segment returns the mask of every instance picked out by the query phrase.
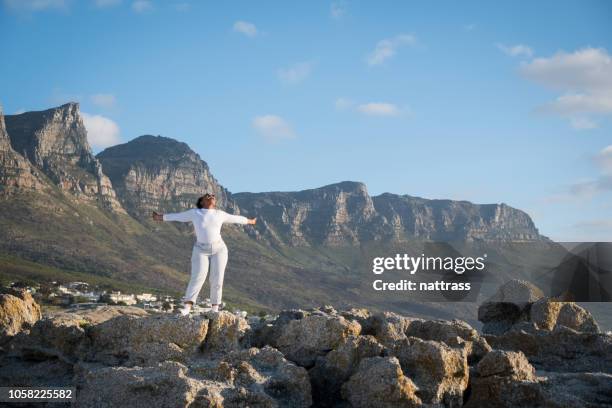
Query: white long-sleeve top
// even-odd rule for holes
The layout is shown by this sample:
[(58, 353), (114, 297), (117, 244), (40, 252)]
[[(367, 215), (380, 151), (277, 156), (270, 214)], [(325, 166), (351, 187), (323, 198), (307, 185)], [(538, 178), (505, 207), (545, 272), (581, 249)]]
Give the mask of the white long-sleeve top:
[(228, 223), (247, 224), (248, 220), (245, 216), (233, 215), (218, 209), (190, 209), (185, 211), (177, 213), (168, 213), (163, 215), (163, 220), (166, 221), (192, 222), (193, 224), (198, 242), (211, 243), (221, 240), (221, 228), (224, 223)]

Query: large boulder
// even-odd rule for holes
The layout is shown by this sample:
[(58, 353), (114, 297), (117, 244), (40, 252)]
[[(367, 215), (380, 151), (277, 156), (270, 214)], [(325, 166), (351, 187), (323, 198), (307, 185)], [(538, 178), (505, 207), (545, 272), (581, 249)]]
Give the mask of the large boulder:
[(505, 332), (518, 322), (529, 320), (529, 311), (532, 304), (545, 296), (539, 288), (528, 282), (521, 280), (511, 280), (501, 286), (495, 294), (481, 305), (478, 310), (478, 320), (484, 323), (482, 331), (489, 334), (501, 334)]
[(410, 408), (422, 406), (421, 401), (416, 394), (417, 388), (410, 378), (405, 377), (397, 357), (371, 357), (361, 360), (356, 372), (342, 387), (342, 396), (349, 401), (352, 407), (359, 408), (393, 408), (397, 407)]
[(536, 377), (534, 367), (530, 364), (525, 355), (521, 352), (515, 352), (499, 350), (494, 350), (489, 353), (478, 363), (477, 368), (478, 375), (482, 378), (494, 376), (499, 376), (511, 378), (515, 380), (526, 381), (535, 381)]
[(395, 342), (406, 338), (406, 331), (414, 320), (421, 320), (400, 315), (396, 313), (386, 311), (373, 314), (367, 319), (365, 326), (367, 329), (366, 333), (374, 335), (380, 343), (388, 347), (392, 347)]
[(454, 320), (450, 321), (444, 320), (414, 320), (409, 325), (405, 332), (406, 336), (417, 337), (424, 340), (433, 340), (443, 342), (452, 347), (465, 349), (468, 359), (468, 363), (472, 364), (476, 362), (491, 350), (491, 348), (485, 338), (481, 337), (476, 330), (467, 323), (460, 320)]
[(418, 387), (418, 395), (426, 404), (440, 404), (444, 406), (461, 406), (463, 399), (463, 394), (468, 385), (469, 371), (465, 350), (450, 347), (443, 342), (427, 341), (414, 337), (398, 340), (391, 353), (398, 358), (404, 373), (410, 377)]
[(530, 320), (536, 324), (540, 329), (551, 330), (560, 325), (582, 332), (587, 332), (596, 333), (600, 332), (599, 327), (591, 313), (573, 302), (561, 302), (546, 298), (536, 302), (531, 306), (530, 313)]
[(203, 317), (210, 319), (205, 340), (202, 344), (202, 351), (206, 353), (222, 353), (240, 349), (245, 347), (248, 342), (248, 334), (250, 327), (246, 319), (226, 311), (222, 311), (217, 313), (212, 312), (208, 314), (203, 315)]
[(471, 391), (466, 407), (470, 408), (479, 407), (507, 408), (524, 407), (541, 407), (542, 396), (541, 389), (534, 370), (523, 353), (494, 350), (486, 355), (477, 365), (475, 375), (471, 382)]
[(83, 368), (79, 373), (79, 384), (75, 406), (80, 408), (125, 407), (139, 408), (162, 407), (173, 408), (191, 406), (204, 406), (223, 407), (221, 392), (225, 387), (217, 383), (200, 381), (187, 376), (187, 367), (178, 362), (167, 361), (160, 363), (154, 367), (107, 367), (90, 370)]
[(386, 348), (379, 343), (374, 336), (368, 335), (360, 335), (358, 336), (350, 336), (333, 350), (323, 357), (318, 357), (315, 366), (309, 370), (310, 378), (313, 390), (313, 397), (317, 406), (325, 406), (334, 407), (341, 401), (341, 386), (345, 382), (354, 374), (361, 360), (371, 357), (382, 356), (386, 355)]
[(0, 289), (0, 346), (7, 344), (14, 336), (24, 330), (29, 330), (42, 316), (40, 307), (26, 290), (21, 290), (4, 287)]
[(290, 320), (283, 326), (277, 338), (272, 340), (273, 346), (279, 349), (288, 359), (297, 363), (297, 364), (308, 368), (313, 366), (317, 357), (325, 355), (347, 338), (352, 335), (359, 335), (361, 330), (360, 324), (352, 320), (347, 320), (341, 316), (337, 316), (317, 315), (313, 314), (298, 320)]
[(312, 395), (308, 372), (304, 369), (285, 359), (281, 352), (269, 346), (266, 346), (260, 349), (253, 347), (247, 349), (230, 352), (219, 364), (227, 381), (231, 382), (234, 387), (255, 390), (266, 396), (273, 402), (272, 406), (301, 407), (308, 407), (312, 405)]
[(89, 334), (90, 344), (83, 348), (82, 359), (90, 361), (99, 361), (109, 365), (140, 366), (154, 365), (162, 361), (168, 360), (183, 361), (192, 354), (198, 352), (208, 332), (209, 326), (209, 320), (201, 317), (189, 318), (182, 318), (172, 315), (161, 314), (142, 317), (130, 315), (120, 315), (92, 327)]

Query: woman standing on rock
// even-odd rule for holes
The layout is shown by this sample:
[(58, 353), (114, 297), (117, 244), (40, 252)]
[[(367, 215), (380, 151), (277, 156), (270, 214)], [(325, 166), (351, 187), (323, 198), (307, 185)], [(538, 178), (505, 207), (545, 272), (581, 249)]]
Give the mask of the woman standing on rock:
[(216, 199), (214, 194), (207, 193), (196, 201), (197, 208), (175, 213), (161, 214), (153, 211), (153, 219), (157, 221), (167, 221), (192, 222), (194, 227), (197, 239), (192, 251), (191, 262), (191, 277), (183, 299), (184, 307), (179, 310), (182, 316), (188, 315), (205, 281), (210, 264), (211, 273), (210, 282), (210, 298), (213, 311), (218, 311), (221, 303), (224, 274), (228, 259), (228, 249), (221, 236), (221, 228), (223, 223), (256, 224), (256, 218), (250, 219), (243, 216), (233, 215), (219, 209), (215, 209)]

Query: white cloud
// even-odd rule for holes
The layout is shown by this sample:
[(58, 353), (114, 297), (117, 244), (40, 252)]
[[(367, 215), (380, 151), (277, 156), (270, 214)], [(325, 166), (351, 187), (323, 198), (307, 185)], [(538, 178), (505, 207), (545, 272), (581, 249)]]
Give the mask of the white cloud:
[(336, 109), (341, 110), (346, 110), (353, 107), (355, 103), (351, 100), (346, 98), (339, 98), (335, 100), (335, 105)]
[(412, 46), (416, 45), (417, 41), (413, 35), (405, 34), (401, 34), (397, 36), (389, 39), (384, 39), (378, 42), (373, 52), (369, 54), (366, 60), (369, 65), (380, 65), (386, 60), (394, 56), (399, 48), (405, 46)]
[(331, 3), (330, 9), (330, 13), (331, 17), (335, 19), (339, 19), (346, 15), (347, 11), (347, 5), (345, 1), (335, 1)]
[(289, 124), (282, 118), (276, 115), (268, 114), (269, 115), (258, 116), (254, 118), (252, 125), (256, 131), (268, 141), (271, 142), (279, 141), (285, 139), (290, 139), (296, 137), (295, 133)]
[(302, 62), (293, 65), (287, 68), (282, 68), (278, 70), (278, 76), (281, 81), (285, 83), (298, 83), (306, 79), (310, 74), (312, 70), (313, 64), (310, 62)]
[(612, 90), (612, 58), (605, 49), (584, 48), (572, 53), (560, 52), (548, 58), (535, 58), (532, 62), (522, 64), (521, 72), (525, 77), (555, 89), (567, 91), (596, 91), (601, 89)]
[(258, 31), (255, 25), (252, 23), (244, 21), (236, 21), (233, 26), (233, 31), (241, 33), (249, 37), (253, 37), (257, 35)]
[(90, 144), (94, 147), (99, 148), (103, 148), (117, 144), (119, 141), (120, 130), (118, 125), (112, 120), (100, 115), (92, 115), (87, 113), (81, 112), (85, 126), (87, 130), (87, 137)]
[(535, 58), (530, 62), (521, 64), (520, 73), (526, 78), (552, 89), (560, 91), (561, 95), (552, 101), (537, 108), (538, 112), (556, 114), (569, 119), (574, 128), (581, 129), (591, 129), (597, 127), (597, 122), (587, 115), (612, 115), (612, 58), (604, 48), (584, 48), (571, 53), (561, 51), (548, 58)]
[(27, 11), (40, 11), (50, 9), (62, 9), (67, 7), (67, 0), (3, 0), (4, 6), (10, 9), (16, 10)]
[(90, 96), (92, 103), (99, 107), (106, 109), (109, 109), (114, 107), (116, 102), (116, 99), (114, 95), (110, 94), (95, 94)]
[(137, 0), (132, 3), (132, 10), (138, 13), (142, 13), (151, 10), (153, 6), (152, 5), (151, 1), (145, 0)]
[(367, 115), (376, 116), (396, 116), (400, 114), (400, 109), (395, 105), (390, 103), (376, 102), (368, 103), (357, 106), (357, 110), (362, 113)]
[(521, 44), (511, 46), (507, 46), (503, 44), (497, 44), (497, 47), (506, 54), (513, 57), (521, 56), (530, 57), (533, 55), (533, 49), (528, 46)]
[(95, 0), (95, 5), (100, 8), (102, 8), (116, 6), (122, 3), (122, 0)]

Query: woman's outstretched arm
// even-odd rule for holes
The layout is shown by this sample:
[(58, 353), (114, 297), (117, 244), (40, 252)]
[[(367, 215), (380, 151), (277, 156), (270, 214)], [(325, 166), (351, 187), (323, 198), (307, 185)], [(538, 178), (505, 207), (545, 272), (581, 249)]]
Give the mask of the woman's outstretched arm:
[(222, 222), (227, 223), (248, 224), (255, 224), (256, 222), (256, 218), (250, 219), (246, 217), (239, 215), (235, 215), (224, 212), (223, 213), (224, 217)]
[(193, 217), (193, 209), (192, 209), (181, 212), (173, 213), (161, 214), (153, 211), (153, 219), (157, 221), (169, 221), (188, 222), (192, 221)]

